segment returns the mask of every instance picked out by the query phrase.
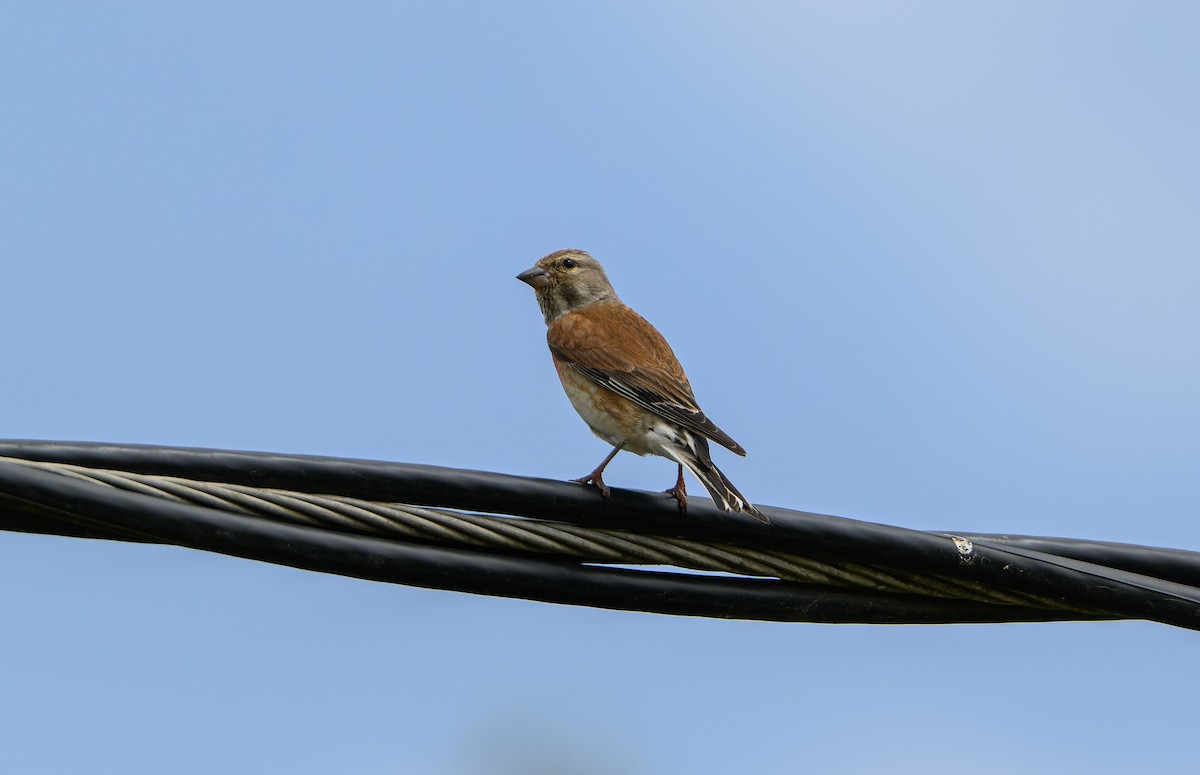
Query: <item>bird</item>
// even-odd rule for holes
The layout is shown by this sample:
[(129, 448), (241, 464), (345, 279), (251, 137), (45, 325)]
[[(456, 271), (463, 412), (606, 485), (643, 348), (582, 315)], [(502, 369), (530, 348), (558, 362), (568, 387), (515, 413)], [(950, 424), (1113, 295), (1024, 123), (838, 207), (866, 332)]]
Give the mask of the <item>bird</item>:
[(769, 518), (748, 501), (712, 462), (709, 445), (710, 439), (743, 457), (747, 451), (705, 416), (698, 404), (686, 374), (667, 341), (657, 329), (619, 299), (601, 263), (584, 250), (566, 249), (549, 253), (516, 277), (533, 288), (547, 327), (547, 341), (558, 376), (573, 407), (596, 435), (614, 447), (592, 473), (572, 481), (596, 486), (605, 500), (611, 495), (602, 473), (619, 451), (663, 456), (679, 464), (676, 484), (665, 492), (674, 496), (682, 512), (688, 504), (683, 470), (685, 466), (700, 480), (718, 506), (727, 512), (743, 512), (768, 525)]

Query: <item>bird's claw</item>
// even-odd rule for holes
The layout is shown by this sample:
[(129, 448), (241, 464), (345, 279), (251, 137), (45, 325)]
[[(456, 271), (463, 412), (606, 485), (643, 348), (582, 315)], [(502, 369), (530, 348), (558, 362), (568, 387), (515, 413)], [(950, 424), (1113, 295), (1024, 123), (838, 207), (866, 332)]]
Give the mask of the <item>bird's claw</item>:
[(594, 486), (600, 491), (602, 498), (606, 501), (610, 498), (611, 492), (610, 488), (604, 483), (601, 472), (598, 470), (584, 477), (569, 480), (573, 482), (587, 485), (589, 484)]
[(674, 487), (663, 492), (674, 496), (678, 503), (678, 507), (681, 512), (686, 512), (688, 503), (686, 488), (681, 469), (678, 479)]

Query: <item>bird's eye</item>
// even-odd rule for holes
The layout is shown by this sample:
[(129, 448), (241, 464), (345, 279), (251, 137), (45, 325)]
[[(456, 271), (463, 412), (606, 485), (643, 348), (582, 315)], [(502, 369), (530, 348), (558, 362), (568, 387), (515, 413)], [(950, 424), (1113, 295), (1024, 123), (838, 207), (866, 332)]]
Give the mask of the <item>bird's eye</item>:
[(576, 261), (571, 258), (566, 258), (561, 261), (561, 267), (568, 269), (574, 268), (576, 265)]

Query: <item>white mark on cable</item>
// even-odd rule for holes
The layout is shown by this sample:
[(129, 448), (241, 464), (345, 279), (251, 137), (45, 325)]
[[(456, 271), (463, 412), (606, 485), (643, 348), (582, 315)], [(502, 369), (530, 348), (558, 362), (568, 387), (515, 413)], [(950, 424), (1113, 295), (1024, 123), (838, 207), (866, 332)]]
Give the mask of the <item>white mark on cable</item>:
[(947, 536), (953, 541), (960, 555), (960, 560), (966, 564), (970, 564), (974, 562), (976, 558), (973, 552), (973, 543), (969, 540), (963, 537), (952, 535)]

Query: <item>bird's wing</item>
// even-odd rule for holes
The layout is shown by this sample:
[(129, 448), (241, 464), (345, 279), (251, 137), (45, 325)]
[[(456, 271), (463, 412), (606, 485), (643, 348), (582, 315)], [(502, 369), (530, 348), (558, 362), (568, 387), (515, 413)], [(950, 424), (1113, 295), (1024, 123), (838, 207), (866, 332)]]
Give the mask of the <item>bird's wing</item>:
[(554, 356), (561, 364), (586, 376), (597, 384), (680, 426), (710, 439), (741, 455), (746, 455), (745, 450), (707, 418), (698, 406), (687, 377), (672, 350), (659, 332), (640, 316), (624, 304), (595, 305), (563, 316), (549, 326), (547, 336), (549, 346)]

